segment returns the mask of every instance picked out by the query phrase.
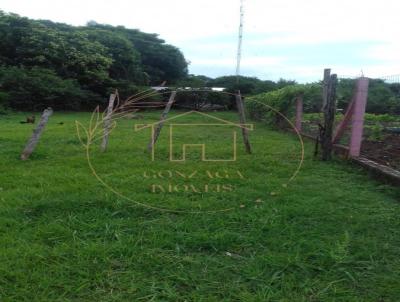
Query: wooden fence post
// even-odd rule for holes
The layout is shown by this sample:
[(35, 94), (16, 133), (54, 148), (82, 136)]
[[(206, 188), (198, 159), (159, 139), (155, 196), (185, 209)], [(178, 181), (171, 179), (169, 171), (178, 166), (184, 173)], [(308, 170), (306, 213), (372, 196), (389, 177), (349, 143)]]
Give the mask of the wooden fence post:
[(155, 144), (159, 136), (164, 123), (174, 101), (177, 93), (177, 91), (173, 91), (165, 108), (162, 114), (159, 123), (158, 121), (157, 127), (152, 134), (151, 140), (150, 141), (148, 145), (148, 151), (153, 151), (154, 147)]
[(354, 106), (353, 113), (351, 134), (349, 150), (349, 155), (352, 157), (358, 157), (360, 154), (363, 132), (364, 122), (364, 118), (366, 107), (368, 95), (369, 78), (362, 77), (357, 80), (357, 89)]
[(324, 69), (323, 86), (323, 90), (322, 99), (323, 103), (322, 104), (321, 111), (324, 112), (325, 110), (326, 104), (327, 104), (329, 84), (331, 76), (330, 77), (331, 69)]
[(296, 99), (296, 117), (295, 126), (298, 132), (300, 133), (302, 130), (302, 125), (303, 107), (303, 95), (299, 95)]
[(240, 92), (239, 91), (236, 95), (236, 103), (239, 115), (242, 132), (243, 139), (246, 151), (249, 154), (251, 154), (251, 146), (249, 141), (248, 132), (247, 128), (245, 127), (246, 121), (245, 115), (244, 106), (242, 98), (240, 94)]
[(41, 118), (31, 137), (27, 143), (21, 155), (21, 160), (27, 160), (34, 150), (36, 146), (40, 139), (42, 133), (48, 121), (50, 116), (53, 114), (53, 110), (49, 107), (43, 111)]
[(114, 106), (114, 104), (117, 94), (117, 90), (115, 93), (110, 95), (109, 102), (105, 118), (104, 119), (104, 131), (103, 138), (101, 146), (101, 150), (104, 152), (105, 152), (107, 148), (109, 135), (111, 124), (111, 119)]
[(333, 132), (333, 128), (336, 110), (336, 95), (337, 77), (336, 73), (330, 76), (329, 83), (327, 87), (327, 92), (326, 96), (327, 98), (327, 102), (324, 107), (324, 121), (323, 134), (321, 143), (322, 147), (322, 160), (326, 161), (331, 159), (332, 149), (333, 145), (332, 140)]

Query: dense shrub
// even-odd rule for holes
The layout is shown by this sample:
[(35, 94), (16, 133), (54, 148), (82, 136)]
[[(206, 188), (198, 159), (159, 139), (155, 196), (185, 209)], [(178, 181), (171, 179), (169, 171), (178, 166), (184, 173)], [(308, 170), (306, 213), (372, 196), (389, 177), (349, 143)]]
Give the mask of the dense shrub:
[[(271, 106), (292, 119), (295, 107), (293, 103), (296, 94), (303, 93), (304, 113), (317, 113), (321, 111), (322, 101), (322, 84), (322, 82), (305, 85), (293, 85), (271, 92), (258, 95), (253, 99)], [(385, 118), (389, 120), (391, 116), (400, 114), (400, 84), (392, 84), (386, 83), (382, 80), (372, 79), (370, 81), (368, 98), (366, 112), (372, 114), (367, 116), (367, 118), (373, 118), (374, 115), (379, 114), (379, 119)], [(337, 109), (346, 110), (353, 96), (355, 90), (356, 80), (352, 79), (340, 79), (337, 88)], [(251, 97), (247, 107), (251, 115), (256, 118), (268, 120), (272, 124), (278, 122), (272, 118), (275, 115), (262, 105), (251, 101)]]
[(287, 86), (281, 89), (247, 98), (245, 101), (247, 111), (250, 116), (251, 117), (257, 120), (262, 120), (268, 124), (280, 127), (284, 126), (285, 122), (284, 118), (269, 107), (271, 107), (282, 114), (291, 119), (295, 110), (294, 102), (297, 96), (304, 94), (307, 87), (306, 85), (293, 85), (291, 86)]

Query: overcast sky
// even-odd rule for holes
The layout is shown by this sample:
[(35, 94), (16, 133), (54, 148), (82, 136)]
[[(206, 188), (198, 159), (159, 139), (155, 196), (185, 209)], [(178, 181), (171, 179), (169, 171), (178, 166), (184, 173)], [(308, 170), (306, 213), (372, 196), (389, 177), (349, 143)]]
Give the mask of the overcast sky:
[[(292, 79), (302, 82), (320, 80), (323, 68), (329, 67), (340, 76), (357, 76), (362, 72), (367, 76), (373, 77), (400, 74), (400, 0), (337, 0), (333, 1), (317, 0), (245, 0), (245, 13), (242, 64), (241, 74), (274, 80), (281, 78)], [(237, 41), (239, 18), (239, 0), (67, 0), (0, 0), (0, 9), (36, 19), (44, 19), (76, 25), (84, 25), (88, 20), (115, 25), (123, 25), (129, 28), (137, 28), (145, 32), (157, 33), (167, 42), (180, 48), (189, 62), (190, 73), (207, 75), (213, 77), (235, 73)]]

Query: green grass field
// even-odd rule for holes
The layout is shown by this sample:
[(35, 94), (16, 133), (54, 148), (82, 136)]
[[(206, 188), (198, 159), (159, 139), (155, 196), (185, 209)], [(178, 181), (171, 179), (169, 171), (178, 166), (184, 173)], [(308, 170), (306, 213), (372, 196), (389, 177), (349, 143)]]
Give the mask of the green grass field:
[[(76, 132), (75, 119), (88, 126), (90, 117), (88, 113), (54, 113), (40, 143), (29, 161), (21, 162), (19, 156), (34, 126), (19, 123), (25, 115), (15, 114), (0, 117), (0, 301), (278, 301), (400, 301), (400, 189), (376, 182), (362, 170), (344, 161), (320, 162), (311, 157), (313, 145), (305, 142), (305, 161), (297, 177), (290, 181), (299, 164), (301, 149), (297, 136), (270, 130), (257, 123), (250, 137), (254, 153), (250, 155), (244, 153), (239, 130), (236, 162), (202, 162), (197, 147), (189, 148), (186, 162), (169, 162), (168, 125), (164, 126), (153, 161), (146, 149), (149, 138), (149, 130), (134, 132), (134, 124), (157, 122), (160, 112), (150, 112), (141, 120), (121, 119), (111, 135), (108, 151), (102, 154), (96, 141), (90, 148), (90, 162), (103, 184), (94, 176)], [(207, 141), (207, 155), (211, 158), (229, 158), (232, 152), (230, 145), (232, 129), (219, 129), (188, 125), (174, 133), (177, 145), (185, 143), (196, 144)], [(207, 119), (197, 115), (182, 117), (181, 123), (204, 123)], [(212, 113), (216, 117), (235, 122), (238, 117), (233, 113)], [(179, 189), (171, 194), (166, 188), (171, 184)], [(177, 147), (172, 154), (178, 158), (182, 154)], [(224, 177), (209, 177), (218, 173)], [(230, 188), (217, 191), (224, 185)]]

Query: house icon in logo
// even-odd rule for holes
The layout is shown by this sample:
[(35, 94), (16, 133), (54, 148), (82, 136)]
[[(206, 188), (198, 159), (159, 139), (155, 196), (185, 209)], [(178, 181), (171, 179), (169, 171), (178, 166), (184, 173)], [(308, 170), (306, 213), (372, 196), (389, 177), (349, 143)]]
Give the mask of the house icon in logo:
[[(191, 111), (181, 114), (150, 124), (135, 124), (135, 131), (138, 131), (149, 128), (151, 129), (151, 141), (150, 146), (152, 161), (155, 161), (155, 143), (162, 127), (166, 123), (168, 124), (169, 142), (169, 160), (172, 162), (185, 162), (187, 159), (187, 152), (188, 148), (195, 148), (200, 149), (201, 157), (201, 161), (210, 162), (229, 162), (236, 161), (237, 157), (237, 130), (248, 131), (252, 131), (254, 129), (253, 124), (245, 124), (235, 123), (198, 111)], [(230, 142), (226, 144), (226, 150), (231, 150), (228, 157), (220, 158), (216, 158), (207, 154), (207, 141), (204, 140), (196, 143), (191, 142), (179, 141), (176, 137), (176, 133), (183, 128), (189, 128), (191, 127), (204, 127), (204, 131), (208, 131), (210, 133), (220, 130), (221, 127), (231, 129), (228, 138)], [(178, 119), (189, 115), (199, 115), (203, 117), (207, 117), (210, 121), (209, 123), (177, 123)]]

